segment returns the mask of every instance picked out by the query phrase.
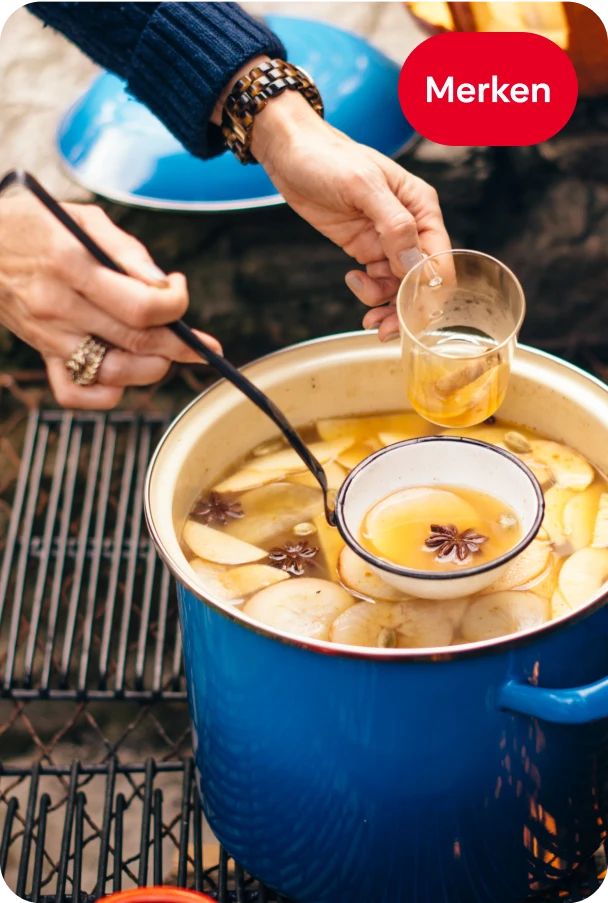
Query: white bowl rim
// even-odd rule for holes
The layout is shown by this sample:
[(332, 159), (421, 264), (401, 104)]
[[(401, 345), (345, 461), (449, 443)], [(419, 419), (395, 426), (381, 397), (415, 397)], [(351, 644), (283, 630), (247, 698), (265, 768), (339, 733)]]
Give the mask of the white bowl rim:
[[(539, 482), (529, 468), (519, 459), (509, 451), (482, 441), (465, 437), (449, 436), (427, 436), (402, 441), (385, 447), (367, 457), (352, 470), (340, 488), (335, 506), (335, 515), (336, 525), (343, 539), (354, 552), (376, 568), (404, 577), (423, 580), (452, 580), (472, 577), (495, 569), (507, 563), (526, 549), (536, 536), (541, 526), (545, 510), (545, 501)], [(447, 571), (442, 572), (419, 570), (401, 566), (375, 555), (363, 547), (353, 535), (347, 526), (344, 509), (349, 489), (358, 476), (369, 464), (397, 448), (410, 447), (429, 442), (434, 443), (457, 443), (481, 447), (485, 450), (503, 456), (522, 471), (532, 486), (536, 499), (536, 513), (533, 521), (528, 530), (516, 545), (500, 556), (473, 567), (467, 567), (455, 572)]]

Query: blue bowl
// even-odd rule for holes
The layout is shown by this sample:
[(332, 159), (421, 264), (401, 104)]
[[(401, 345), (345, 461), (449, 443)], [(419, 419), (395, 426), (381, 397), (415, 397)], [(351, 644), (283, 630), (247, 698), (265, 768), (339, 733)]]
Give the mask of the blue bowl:
[[(65, 115), (58, 132), (58, 148), (63, 164), (74, 181), (99, 195), (126, 204), (151, 208), (205, 211), (235, 210), (280, 204), (283, 200), (261, 167), (254, 165), (243, 166), (229, 152), (210, 160), (202, 160), (189, 154), (146, 107), (130, 97), (122, 80), (105, 72)], [(411, 142), (415, 134), (401, 112), (397, 91), (399, 66), (355, 35), (323, 23), (286, 17), (271, 16), (265, 21), (286, 45), (289, 59), (310, 73), (321, 91), (327, 121), (351, 137), (389, 156), (395, 156)]]

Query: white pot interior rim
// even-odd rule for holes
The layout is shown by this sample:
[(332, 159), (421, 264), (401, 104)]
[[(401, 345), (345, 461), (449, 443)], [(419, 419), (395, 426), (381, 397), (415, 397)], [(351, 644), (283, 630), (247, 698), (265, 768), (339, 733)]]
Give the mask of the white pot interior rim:
[[(533, 642), (593, 614), (608, 602), (608, 594), (603, 586), (584, 607), (532, 629), (490, 640), (444, 647), (384, 649), (336, 644), (326, 641), (305, 638), (267, 627), (230, 605), (204, 595), (192, 572), (184, 568), (167, 549), (154, 515), (153, 487), (157, 479), (157, 468), (168, 443), (185, 420), (197, 407), (208, 403), (214, 394), (227, 387), (237, 398), (240, 393), (220, 378), (185, 407), (170, 424), (158, 444), (149, 464), (144, 489), (144, 509), (147, 526), (158, 553), (176, 580), (201, 602), (219, 614), (253, 632), (276, 641), (313, 652), (339, 657), (398, 662), (403, 661), (416, 662), (445, 661), (488, 654), (498, 654)], [(598, 379), (573, 365), (545, 352), (519, 344), (513, 369), (517, 373), (517, 363), (526, 376), (538, 375), (547, 370), (547, 386), (569, 389), (568, 401), (587, 402), (581, 406), (583, 411), (596, 414), (594, 403), (604, 408), (599, 425), (603, 437), (608, 434), (608, 388)], [(256, 369), (273, 365), (282, 357), (302, 351), (323, 351), (328, 345), (344, 342), (379, 343), (375, 333), (359, 331), (328, 336), (289, 346), (257, 359), (240, 368), (254, 379)], [(380, 352), (392, 352), (392, 358), (399, 358), (398, 346), (380, 346)], [(262, 381), (253, 379), (263, 388)], [(346, 413), (333, 416), (351, 416)], [(608, 464), (602, 470), (608, 472)]]

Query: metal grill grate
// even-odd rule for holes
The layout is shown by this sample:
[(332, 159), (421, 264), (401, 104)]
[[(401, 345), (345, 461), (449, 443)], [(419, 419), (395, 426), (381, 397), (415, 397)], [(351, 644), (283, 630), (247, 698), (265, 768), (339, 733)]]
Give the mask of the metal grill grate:
[(129, 887), (163, 883), (189, 887), (214, 895), (221, 903), (261, 903), (283, 900), (246, 875), (207, 834), (193, 776), (192, 762), (159, 764), (150, 759), (143, 764), (121, 767), (114, 762), (106, 766), (85, 766), (76, 761), (69, 767), (44, 768), (39, 765), (30, 770), (6, 768), (2, 779), (7, 788), (0, 795), (5, 814), (0, 843), (0, 870), (19, 897), (39, 903), (89, 903), (111, 892)]
[(159, 414), (31, 412), (28, 418), (0, 575), (0, 653), (4, 660), (0, 688), (3, 696), (15, 699), (83, 699), (185, 700), (181, 669), (181, 646), (171, 582), (146, 532), (141, 503), (143, 484), (150, 453), (168, 420)]

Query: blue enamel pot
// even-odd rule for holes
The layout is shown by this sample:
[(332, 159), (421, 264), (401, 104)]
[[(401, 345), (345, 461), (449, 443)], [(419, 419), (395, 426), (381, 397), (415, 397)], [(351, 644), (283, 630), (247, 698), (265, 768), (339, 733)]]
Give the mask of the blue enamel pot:
[[(503, 639), (443, 649), (364, 649), (307, 640), (265, 629), (237, 610), (201, 594), (178, 539), (188, 510), (203, 486), (211, 484), (250, 448), (272, 436), (273, 426), (231, 386), (221, 381), (193, 402), (170, 427), (151, 462), (146, 488), (146, 518), (157, 548), (178, 581), (182, 634), (199, 785), (208, 822), (223, 845), (248, 871), (291, 899), (303, 903), (511, 903), (564, 878), (595, 852), (605, 837), (608, 812), (608, 611), (601, 591), (584, 608), (531, 631)], [(322, 417), (397, 410), (405, 405), (398, 345), (381, 345), (374, 334), (353, 333), (295, 346), (249, 365), (247, 374), (271, 396), (297, 425)], [(598, 381), (548, 355), (519, 347), (502, 416), (572, 444), (606, 472), (608, 468), (608, 390)]]

